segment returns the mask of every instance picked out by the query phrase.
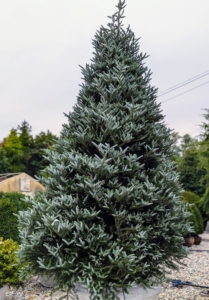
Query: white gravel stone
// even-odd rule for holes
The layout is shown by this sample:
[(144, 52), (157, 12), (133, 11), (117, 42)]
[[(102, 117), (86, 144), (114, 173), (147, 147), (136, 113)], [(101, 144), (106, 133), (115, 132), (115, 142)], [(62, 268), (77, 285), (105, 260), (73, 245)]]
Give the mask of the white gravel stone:
[[(179, 271), (173, 271), (169, 274), (169, 278), (172, 279), (181, 280), (182, 282), (187, 281), (191, 282), (196, 285), (200, 285), (209, 287), (209, 232), (205, 232), (201, 235), (202, 241), (200, 245), (195, 245), (190, 248), (191, 252), (187, 258), (183, 260), (185, 266), (180, 265)], [(53, 293), (53, 289), (44, 287), (38, 282), (38, 277), (34, 277), (27, 283), (24, 290), (20, 289), (9, 288), (6, 294), (6, 300), (57, 300), (66, 295), (66, 293), (57, 291)], [(201, 300), (209, 298), (209, 289), (187, 286), (183, 285), (182, 287), (172, 287), (172, 283), (164, 283), (163, 286), (163, 292), (159, 295), (158, 300)]]

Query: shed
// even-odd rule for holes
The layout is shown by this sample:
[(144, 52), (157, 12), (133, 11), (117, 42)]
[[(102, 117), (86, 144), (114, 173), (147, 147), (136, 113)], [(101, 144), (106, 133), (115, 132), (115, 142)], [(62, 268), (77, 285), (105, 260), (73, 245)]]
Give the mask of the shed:
[(3, 192), (18, 192), (22, 193), (26, 195), (32, 195), (37, 191), (45, 191), (45, 189), (43, 185), (29, 175), (23, 172), (21, 173), (6, 173), (0, 174), (0, 191)]

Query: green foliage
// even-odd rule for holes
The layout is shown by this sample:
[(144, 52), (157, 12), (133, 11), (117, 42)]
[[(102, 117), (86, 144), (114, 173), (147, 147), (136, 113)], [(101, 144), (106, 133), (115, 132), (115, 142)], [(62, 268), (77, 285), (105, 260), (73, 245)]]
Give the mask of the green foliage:
[(209, 214), (209, 187), (208, 187), (205, 192), (202, 198), (201, 197), (200, 206), (207, 216), (207, 220), (208, 220)]
[(165, 275), (165, 267), (177, 269), (177, 263), (188, 253), (183, 244), (182, 235), (192, 230), (185, 220), (189, 215), (180, 195), (181, 191), (174, 163), (169, 159), (173, 156), (171, 132), (164, 124), (164, 118), (156, 99), (157, 89), (150, 85), (151, 73), (143, 62), (148, 55), (140, 53), (138, 41), (129, 27), (124, 31), (122, 24), (124, 1), (119, 1), (117, 13), (113, 15), (111, 23), (97, 31), (93, 44), (95, 51), (91, 64), (82, 69), (84, 79), (74, 111), (68, 115), (69, 123), (64, 125), (61, 137), (47, 153), (47, 158), (51, 165), (45, 170), (46, 176), (40, 178), (46, 188), (46, 193), (37, 194), (35, 199), (29, 197), (25, 200), (30, 204), (30, 209), (19, 214), (19, 226), (22, 243), (18, 255), (22, 263), (29, 263), (22, 272), (22, 276), (28, 273), (35, 274), (55, 275), (56, 287), (73, 289), (75, 282), (83, 282), (87, 284), (92, 299), (116, 299), (117, 288), (122, 288), (125, 293), (132, 284), (143, 284), (148, 287), (163, 280)]
[(199, 203), (201, 198), (199, 196), (192, 192), (188, 191), (184, 191), (182, 194), (183, 197), (185, 202), (191, 204), (197, 204), (198, 206), (198, 201)]
[(21, 125), (20, 125), (17, 127), (19, 138), (22, 144), (24, 150), (25, 150), (32, 147), (33, 142), (33, 138), (31, 134), (32, 128), (27, 121), (24, 120)]
[(191, 212), (194, 217), (195, 220), (194, 225), (195, 230), (194, 233), (197, 234), (202, 234), (204, 232), (203, 219), (199, 210), (195, 204), (191, 205)]
[(205, 192), (201, 199), (200, 204), (200, 209), (202, 214), (204, 218), (204, 222), (205, 226), (206, 224), (209, 219), (209, 109), (204, 109), (206, 113), (203, 115), (205, 119), (205, 121), (200, 125), (203, 131), (202, 131), (201, 135), (202, 139), (200, 143), (199, 158), (200, 161), (199, 166), (205, 170), (205, 175), (203, 179), (206, 187)]
[(44, 157), (45, 155), (45, 151), (47, 148), (51, 148), (57, 138), (56, 136), (52, 134), (49, 130), (46, 133), (42, 132), (34, 138), (31, 134), (32, 129), (27, 121), (23, 121), (22, 124), (17, 127), (17, 129), (12, 129), (8, 137), (7, 136), (0, 145), (0, 173), (15, 172), (25, 172), (33, 177), (39, 174), (41, 170), (47, 167), (49, 164), (48, 160)]
[(200, 166), (199, 147), (199, 143), (196, 141), (191, 144), (189, 143), (191, 141), (188, 137), (184, 139), (188, 142), (186, 142), (181, 146), (183, 151), (182, 156), (180, 160), (178, 160), (178, 165), (177, 169), (180, 174), (180, 181), (184, 189), (186, 190), (194, 193), (201, 197), (204, 194), (206, 182), (204, 178), (206, 174), (206, 172), (205, 168), (201, 167)]
[(33, 138), (31, 134), (32, 129), (28, 122), (24, 120), (21, 125), (20, 124), (17, 128), (18, 135), (22, 145), (22, 148), (23, 154), (21, 162), (24, 167), (22, 170), (31, 175), (32, 175), (30, 171), (29, 164), (29, 162), (31, 158), (31, 154), (33, 146)]
[(15, 129), (12, 129), (10, 132), (9, 136), (5, 139), (4, 144), (4, 149), (6, 154), (7, 160), (8, 158), (10, 168), (9, 171), (12, 172), (19, 172), (23, 171), (24, 167), (23, 163), (22, 165), (23, 151), (23, 147), (20, 139)]
[(203, 176), (202, 182), (204, 182), (206, 188), (209, 187), (209, 140), (204, 140), (200, 142), (200, 148), (198, 153), (199, 157), (199, 168), (202, 168), (204, 171), (204, 178)]
[(209, 141), (209, 109), (205, 108), (205, 110), (204, 108), (205, 114), (203, 114), (205, 121), (203, 122), (202, 123), (200, 126), (201, 127), (203, 131), (202, 130), (201, 136), (203, 141)]
[(197, 195), (193, 193), (188, 191), (184, 191), (182, 194), (182, 196), (185, 202), (191, 205), (189, 207), (189, 213), (190, 211), (191, 215), (189, 218), (189, 220), (194, 228), (194, 233), (196, 234), (200, 234), (204, 232), (204, 227), (203, 218), (198, 207), (200, 201), (200, 197)]
[(188, 149), (192, 146), (197, 142), (197, 140), (193, 138), (188, 134), (185, 134), (185, 135), (181, 137), (181, 142), (180, 147), (182, 152)]
[(0, 148), (0, 175), (1, 173), (5, 173), (9, 172), (10, 166), (8, 158), (7, 159), (6, 154), (3, 148)]
[(33, 148), (31, 152), (30, 162), (29, 163), (30, 173), (33, 177), (36, 173), (36, 175), (40, 175), (40, 171), (41, 171), (46, 168), (49, 164), (48, 160), (45, 157), (46, 153), (46, 149), (50, 149), (58, 138), (54, 135), (48, 130), (45, 134), (45, 132), (42, 132), (34, 137), (34, 144)]
[(19, 276), (20, 267), (17, 265), (17, 261), (16, 252), (19, 248), (18, 243), (17, 243), (11, 239), (4, 240), (0, 236), (0, 287), (7, 283), (11, 285), (17, 286), (22, 285), (22, 282)]
[(172, 146), (173, 154), (171, 158), (171, 160), (176, 162), (178, 165), (178, 162), (180, 158), (181, 153), (181, 149), (178, 143), (179, 139), (181, 138), (179, 134), (177, 133), (179, 132), (173, 132), (175, 131), (171, 132), (171, 139), (173, 139), (173, 144)]
[(10, 193), (6, 193), (0, 192), (0, 236), (6, 239), (12, 238), (16, 242), (20, 243), (19, 233), (18, 228), (18, 223), (17, 218), (18, 217), (13, 214), (17, 214), (20, 210), (25, 210), (28, 208), (27, 204), (23, 201), (24, 195), (20, 193), (14, 192)]

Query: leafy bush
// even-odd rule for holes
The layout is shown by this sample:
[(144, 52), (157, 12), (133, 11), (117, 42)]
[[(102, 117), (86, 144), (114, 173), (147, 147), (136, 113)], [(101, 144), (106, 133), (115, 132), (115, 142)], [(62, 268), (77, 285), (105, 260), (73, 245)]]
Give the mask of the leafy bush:
[(193, 193), (188, 191), (184, 191), (182, 194), (183, 198), (186, 203), (190, 204), (189, 209), (191, 215), (189, 218), (189, 220), (192, 224), (194, 228), (194, 232), (195, 234), (199, 234), (203, 233), (204, 229), (203, 219), (199, 209), (198, 206), (197, 206), (200, 200), (200, 197), (197, 195)]
[(201, 198), (196, 194), (192, 192), (188, 191), (184, 191), (182, 194), (183, 197), (186, 203), (193, 204), (197, 204), (200, 200)]
[(206, 225), (206, 224), (209, 219), (209, 187), (208, 187), (205, 192), (199, 203), (199, 208), (201, 213), (203, 217), (204, 225)]
[(20, 266), (17, 265), (17, 261), (16, 252), (17, 251), (19, 247), (18, 243), (14, 241), (11, 239), (3, 240), (3, 238), (0, 238), (0, 286), (1, 288), (4, 284), (8, 283), (11, 285), (22, 285), (22, 281), (19, 277)]
[(16, 192), (6, 193), (0, 192), (0, 236), (6, 239), (12, 238), (16, 242), (20, 243), (20, 241), (18, 229), (18, 223), (16, 214), (20, 211), (28, 208), (28, 205), (23, 201), (24, 195), (20, 193)]
[(203, 221), (201, 214), (198, 208), (194, 203), (191, 207), (191, 212), (193, 213), (195, 221), (195, 226), (194, 224), (195, 230), (195, 234), (200, 234), (204, 232), (204, 228)]

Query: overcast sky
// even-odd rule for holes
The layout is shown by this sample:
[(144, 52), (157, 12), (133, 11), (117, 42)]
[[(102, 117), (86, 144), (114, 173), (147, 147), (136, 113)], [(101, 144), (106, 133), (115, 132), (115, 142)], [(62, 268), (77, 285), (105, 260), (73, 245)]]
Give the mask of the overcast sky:
[[(117, 0), (0, 0), (0, 140), (7, 136), (12, 128), (16, 128), (25, 119), (32, 127), (33, 136), (48, 129), (53, 133), (59, 135), (63, 123), (68, 122), (63, 113), (67, 113), (72, 110), (75, 103), (81, 81), (81, 74), (79, 66), (90, 62), (93, 50), (91, 43), (96, 31), (102, 25), (106, 26), (109, 21), (107, 17), (116, 11)], [(126, 17), (124, 21), (126, 28), (129, 23), (137, 38), (141, 36), (140, 45), (140, 50), (150, 55), (146, 63), (153, 73), (152, 78), (152, 84), (158, 88), (160, 92), (209, 70), (209, 0), (126, 0), (127, 6), (125, 12)], [(165, 102), (161, 105), (167, 125), (182, 135), (188, 133), (194, 137), (199, 134), (199, 124), (203, 121), (202, 108), (209, 108), (209, 83), (169, 101)], [(157, 99), (162, 102), (208, 81), (209, 75)]]

